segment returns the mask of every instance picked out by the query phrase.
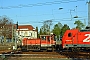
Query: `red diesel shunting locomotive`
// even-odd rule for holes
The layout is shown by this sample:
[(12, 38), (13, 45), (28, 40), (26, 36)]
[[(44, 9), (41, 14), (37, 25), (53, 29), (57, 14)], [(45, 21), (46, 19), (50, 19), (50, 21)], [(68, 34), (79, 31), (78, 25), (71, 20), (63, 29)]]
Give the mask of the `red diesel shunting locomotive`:
[(87, 29), (85, 30), (71, 29), (73, 30), (67, 30), (63, 36), (62, 41), (62, 48), (65, 49), (70, 49), (76, 51), (74, 50), (81, 49), (90, 49), (90, 30)]
[(47, 49), (45, 50), (49, 49), (52, 49), (53, 50), (55, 46), (56, 42), (55, 39), (55, 35), (40, 35), (40, 38), (36, 39), (32, 39), (24, 38), (22, 41), (22, 49), (29, 50), (36, 50)]

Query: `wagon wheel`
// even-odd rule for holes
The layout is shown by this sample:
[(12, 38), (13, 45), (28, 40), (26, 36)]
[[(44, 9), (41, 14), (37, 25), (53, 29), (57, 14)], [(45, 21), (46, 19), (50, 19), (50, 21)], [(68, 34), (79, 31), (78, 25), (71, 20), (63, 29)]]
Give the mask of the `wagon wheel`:
[(75, 52), (75, 48), (70, 49), (73, 51), (71, 52)]
[(46, 46), (46, 49), (42, 50), (43, 52), (47, 52), (48, 48)]
[(52, 52), (54, 52), (54, 47), (52, 45)]
[(72, 48), (72, 52), (79, 52), (80, 50), (80, 48)]
[(77, 52), (80, 52), (80, 48), (77, 48)]

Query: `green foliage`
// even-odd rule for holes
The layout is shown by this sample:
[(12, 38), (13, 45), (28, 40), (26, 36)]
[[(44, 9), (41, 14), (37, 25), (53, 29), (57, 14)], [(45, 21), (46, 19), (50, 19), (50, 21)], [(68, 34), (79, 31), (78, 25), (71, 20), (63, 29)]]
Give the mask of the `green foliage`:
[(41, 27), (40, 30), (40, 34), (43, 34), (42, 31)]
[(54, 29), (52, 31), (55, 35), (56, 33), (56, 35), (59, 40), (60, 36), (64, 36), (62, 35), (66, 32), (65, 31), (70, 29), (68, 25), (66, 24), (64, 24), (64, 26), (59, 22), (57, 22), (59, 23), (54, 25)]
[(37, 35), (37, 37), (39, 37), (38, 32), (38, 27), (36, 27)]
[(62, 26), (63, 25), (59, 22), (57, 22), (59, 23), (54, 25), (54, 29), (52, 31), (55, 35), (56, 33), (57, 38), (59, 38)]
[(81, 30), (81, 29), (85, 28), (85, 25), (79, 20), (75, 21), (74, 25), (75, 24), (77, 29)]
[[(57, 37), (58, 38), (61, 36), (63, 36), (66, 30), (70, 30), (69, 26), (66, 24), (62, 25), (59, 21), (56, 25), (55, 23), (53, 30), (52, 28), (52, 33), (54, 33)], [(52, 21), (46, 20), (48, 21), (44, 21), (43, 25), (40, 29), (40, 34), (48, 34), (49, 31), (50, 33), (50, 26), (52, 25)], [(77, 22), (76, 20), (74, 24), (76, 25), (76, 28), (81, 29), (85, 27), (85, 26), (79, 19)]]
[(68, 25), (66, 24), (65, 23), (61, 30), (61, 34), (59, 35), (64, 36), (62, 35), (66, 32), (65, 31), (70, 29)]

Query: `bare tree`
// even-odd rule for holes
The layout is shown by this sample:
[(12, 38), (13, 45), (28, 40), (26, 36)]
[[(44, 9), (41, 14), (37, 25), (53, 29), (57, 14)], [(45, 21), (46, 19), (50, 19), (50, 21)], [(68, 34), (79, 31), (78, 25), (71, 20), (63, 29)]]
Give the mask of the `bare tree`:
[(47, 20), (43, 22), (43, 27), (42, 25), (41, 29), (43, 33), (41, 34), (50, 34), (51, 33), (50, 30), (52, 24), (52, 20)]
[(11, 19), (10, 19), (6, 16), (1, 16), (0, 19), (0, 35), (3, 36), (4, 36), (4, 38), (3, 42), (5, 43), (6, 42), (6, 38), (12, 38), (12, 34), (11, 36), (12, 32), (12, 25), (13, 23)]

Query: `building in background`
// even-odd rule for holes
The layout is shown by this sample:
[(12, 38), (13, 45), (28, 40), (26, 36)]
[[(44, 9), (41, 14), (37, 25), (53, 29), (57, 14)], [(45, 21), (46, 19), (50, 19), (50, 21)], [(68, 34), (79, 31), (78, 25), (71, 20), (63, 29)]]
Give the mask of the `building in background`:
[(33, 26), (28, 24), (24, 24), (22, 25), (18, 25), (18, 27), (16, 31), (16, 37), (17, 35), (19, 39), (22, 40), (23, 38), (36, 39), (37, 37), (37, 32)]
[(15, 39), (23, 41), (21, 40), (24, 38), (36, 39), (37, 37), (37, 32), (33, 26), (28, 24), (26, 24), (18, 25), (18, 21), (17, 24), (0, 24), (0, 43), (3, 44), (4, 43), (5, 44), (7, 42), (15, 42)]

